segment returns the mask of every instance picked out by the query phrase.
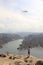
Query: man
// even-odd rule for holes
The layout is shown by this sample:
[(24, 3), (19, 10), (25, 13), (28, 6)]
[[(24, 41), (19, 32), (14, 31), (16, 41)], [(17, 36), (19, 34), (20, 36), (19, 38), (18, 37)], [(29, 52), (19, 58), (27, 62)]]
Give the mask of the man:
[(28, 48), (28, 53), (30, 57), (30, 45)]

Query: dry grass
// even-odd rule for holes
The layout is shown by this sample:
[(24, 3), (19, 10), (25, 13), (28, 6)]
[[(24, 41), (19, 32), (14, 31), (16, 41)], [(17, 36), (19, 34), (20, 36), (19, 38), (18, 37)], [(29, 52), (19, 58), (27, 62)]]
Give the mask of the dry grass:
[[(30, 57), (27, 55), (28, 56), (24, 55), (17, 55), (9, 54), (9, 55), (8, 57), (5, 53), (6, 57), (0, 56), (0, 65), (43, 65), (43, 59), (39, 59), (35, 57), (31, 56)], [(2, 55), (3, 55), (3, 54), (2, 53)]]

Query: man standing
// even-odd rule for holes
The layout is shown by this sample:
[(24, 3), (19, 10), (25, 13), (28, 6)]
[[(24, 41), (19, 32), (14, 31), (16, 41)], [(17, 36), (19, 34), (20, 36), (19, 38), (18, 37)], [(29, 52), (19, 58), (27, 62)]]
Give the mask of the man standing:
[(30, 45), (28, 48), (28, 53), (30, 57)]

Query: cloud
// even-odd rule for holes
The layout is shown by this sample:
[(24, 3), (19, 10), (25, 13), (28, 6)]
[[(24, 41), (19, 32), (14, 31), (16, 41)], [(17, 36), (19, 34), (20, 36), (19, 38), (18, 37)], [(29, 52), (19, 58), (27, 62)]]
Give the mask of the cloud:
[[(15, 0), (8, 0), (8, 1), (6, 0), (6, 1), (4, 0), (8, 4), (5, 6), (2, 5), (0, 6), (0, 33), (2, 30), (6, 32), (8, 31), (8, 32), (11, 32), (12, 31), (12, 32), (15, 32), (15, 31), (31, 31), (31, 32), (42, 32), (43, 31), (43, 3), (40, 0), (36, 0), (34, 1), (34, 0), (31, 0), (32, 2), (29, 1), (29, 0), (25, 0), (25, 3), (29, 1), (29, 3), (32, 3), (32, 5), (29, 7), (29, 10), (28, 7), (26, 6), (29, 11), (30, 12), (25, 14), (20, 11), (18, 12), (18, 10), (16, 11), (16, 9), (14, 11), (13, 8), (16, 7), (13, 5), (13, 1), (15, 4), (19, 6), (17, 8), (23, 6), (22, 5), (20, 6), (20, 5), (18, 5), (18, 2), (15, 2)], [(24, 2), (24, 0), (20, 0), (21, 1)], [(10, 6), (7, 8), (7, 5)], [(34, 6), (34, 4), (36, 5)], [(26, 7), (24, 6), (24, 8)], [(33, 3), (34, 2), (34, 4)], [(37, 2), (35, 3), (35, 2)], [(28, 4), (27, 4), (29, 6)], [(20, 2), (19, 2), (20, 3)], [(17, 4), (16, 3), (17, 3)], [(37, 4), (36, 4), (37, 3)]]
[(3, 28), (4, 30), (5, 26), (5, 25), (0, 23), (0, 28)]
[[(40, 24), (38, 26), (38, 24), (40, 20), (39, 21), (38, 17), (30, 16), (24, 16), (19, 13), (18, 13), (14, 11), (8, 10), (10, 9), (6, 10), (4, 7), (0, 7), (0, 21), (1, 19), (0, 24), (3, 25), (4, 28), (2, 28), (6, 30), (10, 30), (23, 31), (34, 31), (32, 30), (37, 29)], [(3, 20), (2, 21), (2, 19), (3, 19)], [(1, 22), (2, 22), (2, 23), (1, 24)]]

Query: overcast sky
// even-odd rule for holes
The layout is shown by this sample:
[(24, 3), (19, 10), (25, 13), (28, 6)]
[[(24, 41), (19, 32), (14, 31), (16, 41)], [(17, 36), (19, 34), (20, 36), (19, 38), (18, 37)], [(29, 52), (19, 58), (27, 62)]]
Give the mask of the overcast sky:
[[(43, 0), (0, 0), (0, 32), (43, 32)], [(23, 13), (22, 10), (27, 10), (28, 12), (27, 13)]]

